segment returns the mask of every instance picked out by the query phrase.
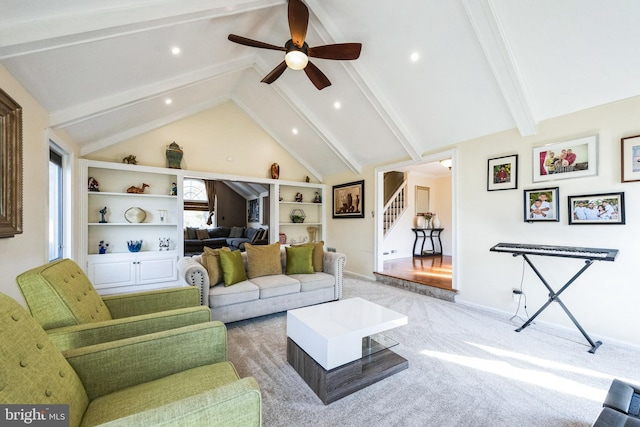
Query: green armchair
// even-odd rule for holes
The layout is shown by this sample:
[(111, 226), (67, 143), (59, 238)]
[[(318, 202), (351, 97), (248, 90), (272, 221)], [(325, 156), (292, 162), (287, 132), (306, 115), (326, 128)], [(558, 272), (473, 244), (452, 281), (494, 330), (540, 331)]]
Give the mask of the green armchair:
[(210, 321), (210, 310), (205, 306), (200, 305), (200, 295), (198, 289), (190, 286), (145, 292), (106, 296), (100, 296), (86, 275), (76, 263), (68, 258), (51, 262), (23, 273), (15, 279), (32, 315), (49, 334), (54, 343), (62, 350), (117, 340)]
[(0, 351), (0, 404), (44, 405), (69, 404), (69, 425), (86, 427), (107, 424), (111, 426), (261, 426), (261, 393), (255, 379), (251, 377), (240, 379), (233, 365), (226, 360), (226, 328), (222, 322), (209, 322), (61, 352), (53, 343), (49, 336), (21, 305), (0, 292), (0, 342), (12, 344)]

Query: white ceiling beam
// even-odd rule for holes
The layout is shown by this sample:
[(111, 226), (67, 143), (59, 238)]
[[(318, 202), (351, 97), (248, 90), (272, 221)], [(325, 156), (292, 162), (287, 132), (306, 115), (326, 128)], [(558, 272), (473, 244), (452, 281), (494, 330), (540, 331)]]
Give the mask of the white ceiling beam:
[[(275, 91), (305, 122), (354, 174), (359, 174), (362, 170), (362, 165), (352, 159), (353, 157), (347, 149), (340, 143), (327, 126), (323, 126), (323, 121), (308, 110), (301, 108), (305, 103), (305, 100), (300, 97), (289, 85), (282, 85), (272, 84), (271, 86)], [(268, 73), (268, 67), (258, 56), (255, 67), (260, 76)]]
[(109, 8), (94, 8), (75, 13), (59, 14), (16, 22), (5, 20), (0, 25), (0, 59), (2, 59), (114, 37), (205, 19), (213, 19), (286, 4), (286, 0), (238, 0), (230, 4), (229, 0), (158, 0), (135, 4), (128, 2)]
[(146, 86), (136, 88), (126, 92), (122, 92), (63, 110), (52, 112), (49, 117), (49, 126), (53, 128), (65, 127), (128, 107), (169, 93), (178, 89), (185, 88), (230, 73), (238, 72), (253, 66), (255, 59), (255, 53), (240, 57), (228, 62), (205, 68)]
[(96, 151), (110, 146), (117, 143), (128, 140), (135, 137), (197, 114), (218, 106), (230, 100), (229, 96), (225, 95), (199, 104), (193, 105), (186, 109), (179, 110), (174, 113), (136, 127), (127, 129), (125, 131), (113, 134), (105, 138), (81, 146), (80, 155), (84, 156)]
[(538, 122), (524, 81), (520, 72), (498, 16), (492, 0), (462, 0), (464, 6), (473, 28), (489, 64), (509, 110), (521, 135), (528, 136), (536, 134)]
[[(363, 67), (357, 61), (341, 61), (340, 63), (345, 69), (366, 98), (396, 138), (407, 154), (415, 161), (421, 160), (422, 156), (417, 139), (413, 136), (401, 118), (395, 112), (391, 105), (377, 88)], [(338, 40), (344, 40), (344, 37), (322, 5), (319, 0), (305, 0), (312, 13), (310, 19), (310, 23), (326, 44), (334, 43)]]

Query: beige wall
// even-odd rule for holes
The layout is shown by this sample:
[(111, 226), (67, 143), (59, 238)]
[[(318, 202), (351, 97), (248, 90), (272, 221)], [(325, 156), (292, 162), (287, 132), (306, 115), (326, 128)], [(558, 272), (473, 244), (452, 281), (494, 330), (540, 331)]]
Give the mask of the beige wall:
[[(489, 248), (499, 242), (514, 242), (592, 247), (615, 248), (621, 250), (616, 262), (596, 262), (560, 297), (586, 330), (594, 336), (602, 336), (640, 345), (640, 337), (632, 326), (636, 321), (637, 303), (640, 299), (640, 288), (637, 284), (635, 264), (640, 257), (640, 249), (635, 238), (640, 232), (637, 212), (640, 206), (640, 183), (620, 183), (620, 138), (640, 134), (640, 97), (542, 122), (536, 136), (521, 139), (516, 132), (505, 132), (460, 144), (458, 169), (465, 172), (459, 179), (458, 210), (459, 244), (457, 261), (458, 271), (459, 299), (514, 314), (517, 306), (511, 296), (511, 289), (520, 285), (523, 266), (522, 258), (489, 252)], [(598, 158), (598, 176), (532, 183), (532, 147), (599, 133)], [(569, 210), (567, 196), (604, 193), (625, 192), (627, 225), (568, 225)], [(560, 195), (560, 222), (525, 223), (523, 219), (523, 189), (557, 187)], [(511, 154), (519, 154), (519, 177), (517, 190), (486, 192), (486, 159)], [(562, 258), (536, 257), (537, 267), (556, 289), (584, 265), (584, 261)], [(548, 293), (527, 266), (523, 282), (530, 315), (546, 301)], [(578, 333), (558, 304), (554, 304), (538, 319), (563, 325)]]
[[(455, 146), (458, 152), (456, 169), (465, 173), (458, 173), (454, 191), (455, 200), (449, 202), (439, 197), (437, 210), (442, 212), (446, 205), (457, 204), (456, 224), (442, 224), (447, 229), (457, 228), (458, 241), (454, 243), (454, 270), (459, 302), (480, 306), (503, 313), (506, 321), (516, 312), (517, 304), (512, 297), (512, 288), (520, 286), (523, 269), (523, 259), (488, 251), (497, 242), (506, 242), (613, 248), (620, 249), (620, 254), (615, 262), (595, 262), (560, 298), (593, 338), (640, 346), (640, 338), (633, 327), (640, 298), (640, 286), (637, 286), (635, 264), (640, 257), (640, 249), (635, 238), (640, 232), (637, 213), (640, 208), (640, 183), (620, 183), (620, 138), (640, 134), (640, 96), (632, 99), (541, 122), (536, 136), (523, 138), (514, 130), (468, 141)], [(599, 134), (598, 159), (598, 176), (538, 183), (532, 183), (532, 148), (549, 143), (560, 142), (592, 134)], [(373, 270), (374, 222), (369, 213), (372, 207), (374, 174), (370, 168), (358, 176), (347, 174), (326, 179), (327, 186), (365, 178), (367, 201), (367, 217), (362, 221), (328, 220), (328, 242), (347, 254), (347, 270), (369, 277)], [(568, 225), (567, 196), (624, 191), (626, 204), (627, 225)], [(523, 219), (523, 189), (557, 187), (560, 195), (560, 222), (526, 224)], [(519, 172), (518, 189), (488, 192), (486, 188), (487, 159), (511, 154), (519, 154)], [(534, 262), (556, 290), (584, 265), (583, 261), (565, 258), (535, 257)], [(549, 293), (527, 266), (523, 283), (529, 315), (533, 314), (547, 299)], [(567, 329), (581, 343), (586, 343), (558, 304), (553, 304), (538, 319), (539, 323), (548, 322)], [(521, 308), (519, 315), (526, 317)]]
[(48, 137), (52, 137), (72, 153), (77, 152), (77, 147), (64, 139), (51, 133), (48, 129), (48, 114), (4, 68), (0, 66), (0, 87), (22, 107), (23, 117), (23, 233), (11, 238), (0, 238), (0, 264), (3, 278), (0, 282), (0, 291), (23, 303), (23, 300), (15, 283), (15, 277), (24, 271), (48, 261), (48, 157)]
[(181, 169), (264, 178), (271, 178), (270, 165), (276, 161), (280, 166), (280, 180), (302, 181), (311, 173), (279, 145), (261, 128), (233, 102), (227, 102), (217, 107), (136, 137), (89, 154), (84, 157), (89, 159), (116, 162), (121, 162), (124, 157), (134, 154), (139, 165), (167, 167), (165, 152), (167, 146), (174, 141), (183, 149), (184, 155), (181, 165)]

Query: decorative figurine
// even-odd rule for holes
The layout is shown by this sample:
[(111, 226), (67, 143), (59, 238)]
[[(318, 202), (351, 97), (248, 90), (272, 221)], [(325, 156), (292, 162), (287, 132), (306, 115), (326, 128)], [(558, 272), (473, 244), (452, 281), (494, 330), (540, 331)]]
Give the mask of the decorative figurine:
[(159, 238), (159, 251), (165, 250), (168, 251), (170, 250), (170, 238)]
[(273, 163), (271, 166), (270, 170), (271, 172), (271, 178), (274, 179), (279, 179), (280, 172), (280, 168), (278, 163)]
[(167, 210), (158, 210), (160, 222), (163, 223), (165, 223), (167, 216)]
[(105, 216), (107, 211), (107, 207), (105, 206), (104, 208), (99, 211), (99, 212), (101, 215), (101, 219), (100, 219), (99, 223), (107, 223)]
[(170, 194), (172, 196), (177, 196), (177, 185), (174, 181), (171, 185), (171, 189)]
[(99, 192), (99, 185), (98, 181), (94, 178), (93, 177), (89, 177), (88, 182), (88, 190), (94, 192)]
[(141, 187), (137, 187), (133, 186), (129, 187), (126, 191), (128, 193), (133, 193), (140, 194), (144, 193), (145, 189), (146, 188), (151, 186), (147, 185), (149, 184), (143, 183)]
[(321, 203), (322, 201), (321, 202), (321, 197), (319, 193), (320, 192), (315, 192), (315, 196), (312, 202), (315, 203)]
[(178, 144), (174, 141), (167, 147), (166, 152), (167, 163), (169, 168), (179, 169), (181, 168), (180, 164), (183, 157), (183, 151)]
[(303, 197), (302, 193), (298, 192), (297, 192), (295, 196), (295, 201), (297, 202), (301, 202), (303, 201)]
[(309, 183), (310, 181), (310, 177), (308, 176), (305, 177), (305, 182)]
[(101, 240), (99, 243), (99, 254), (105, 254), (107, 251), (109, 244), (104, 242), (104, 240)]
[(122, 161), (126, 164), (130, 164), (137, 165), (137, 163), (136, 156), (132, 155), (130, 155), (122, 159)]

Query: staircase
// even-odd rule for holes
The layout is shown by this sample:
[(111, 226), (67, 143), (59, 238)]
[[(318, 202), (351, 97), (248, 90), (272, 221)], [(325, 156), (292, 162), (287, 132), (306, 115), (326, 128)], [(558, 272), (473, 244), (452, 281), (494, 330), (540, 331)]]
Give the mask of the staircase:
[(384, 207), (383, 212), (383, 234), (385, 238), (402, 214), (407, 210), (407, 181), (405, 180), (390, 198)]

